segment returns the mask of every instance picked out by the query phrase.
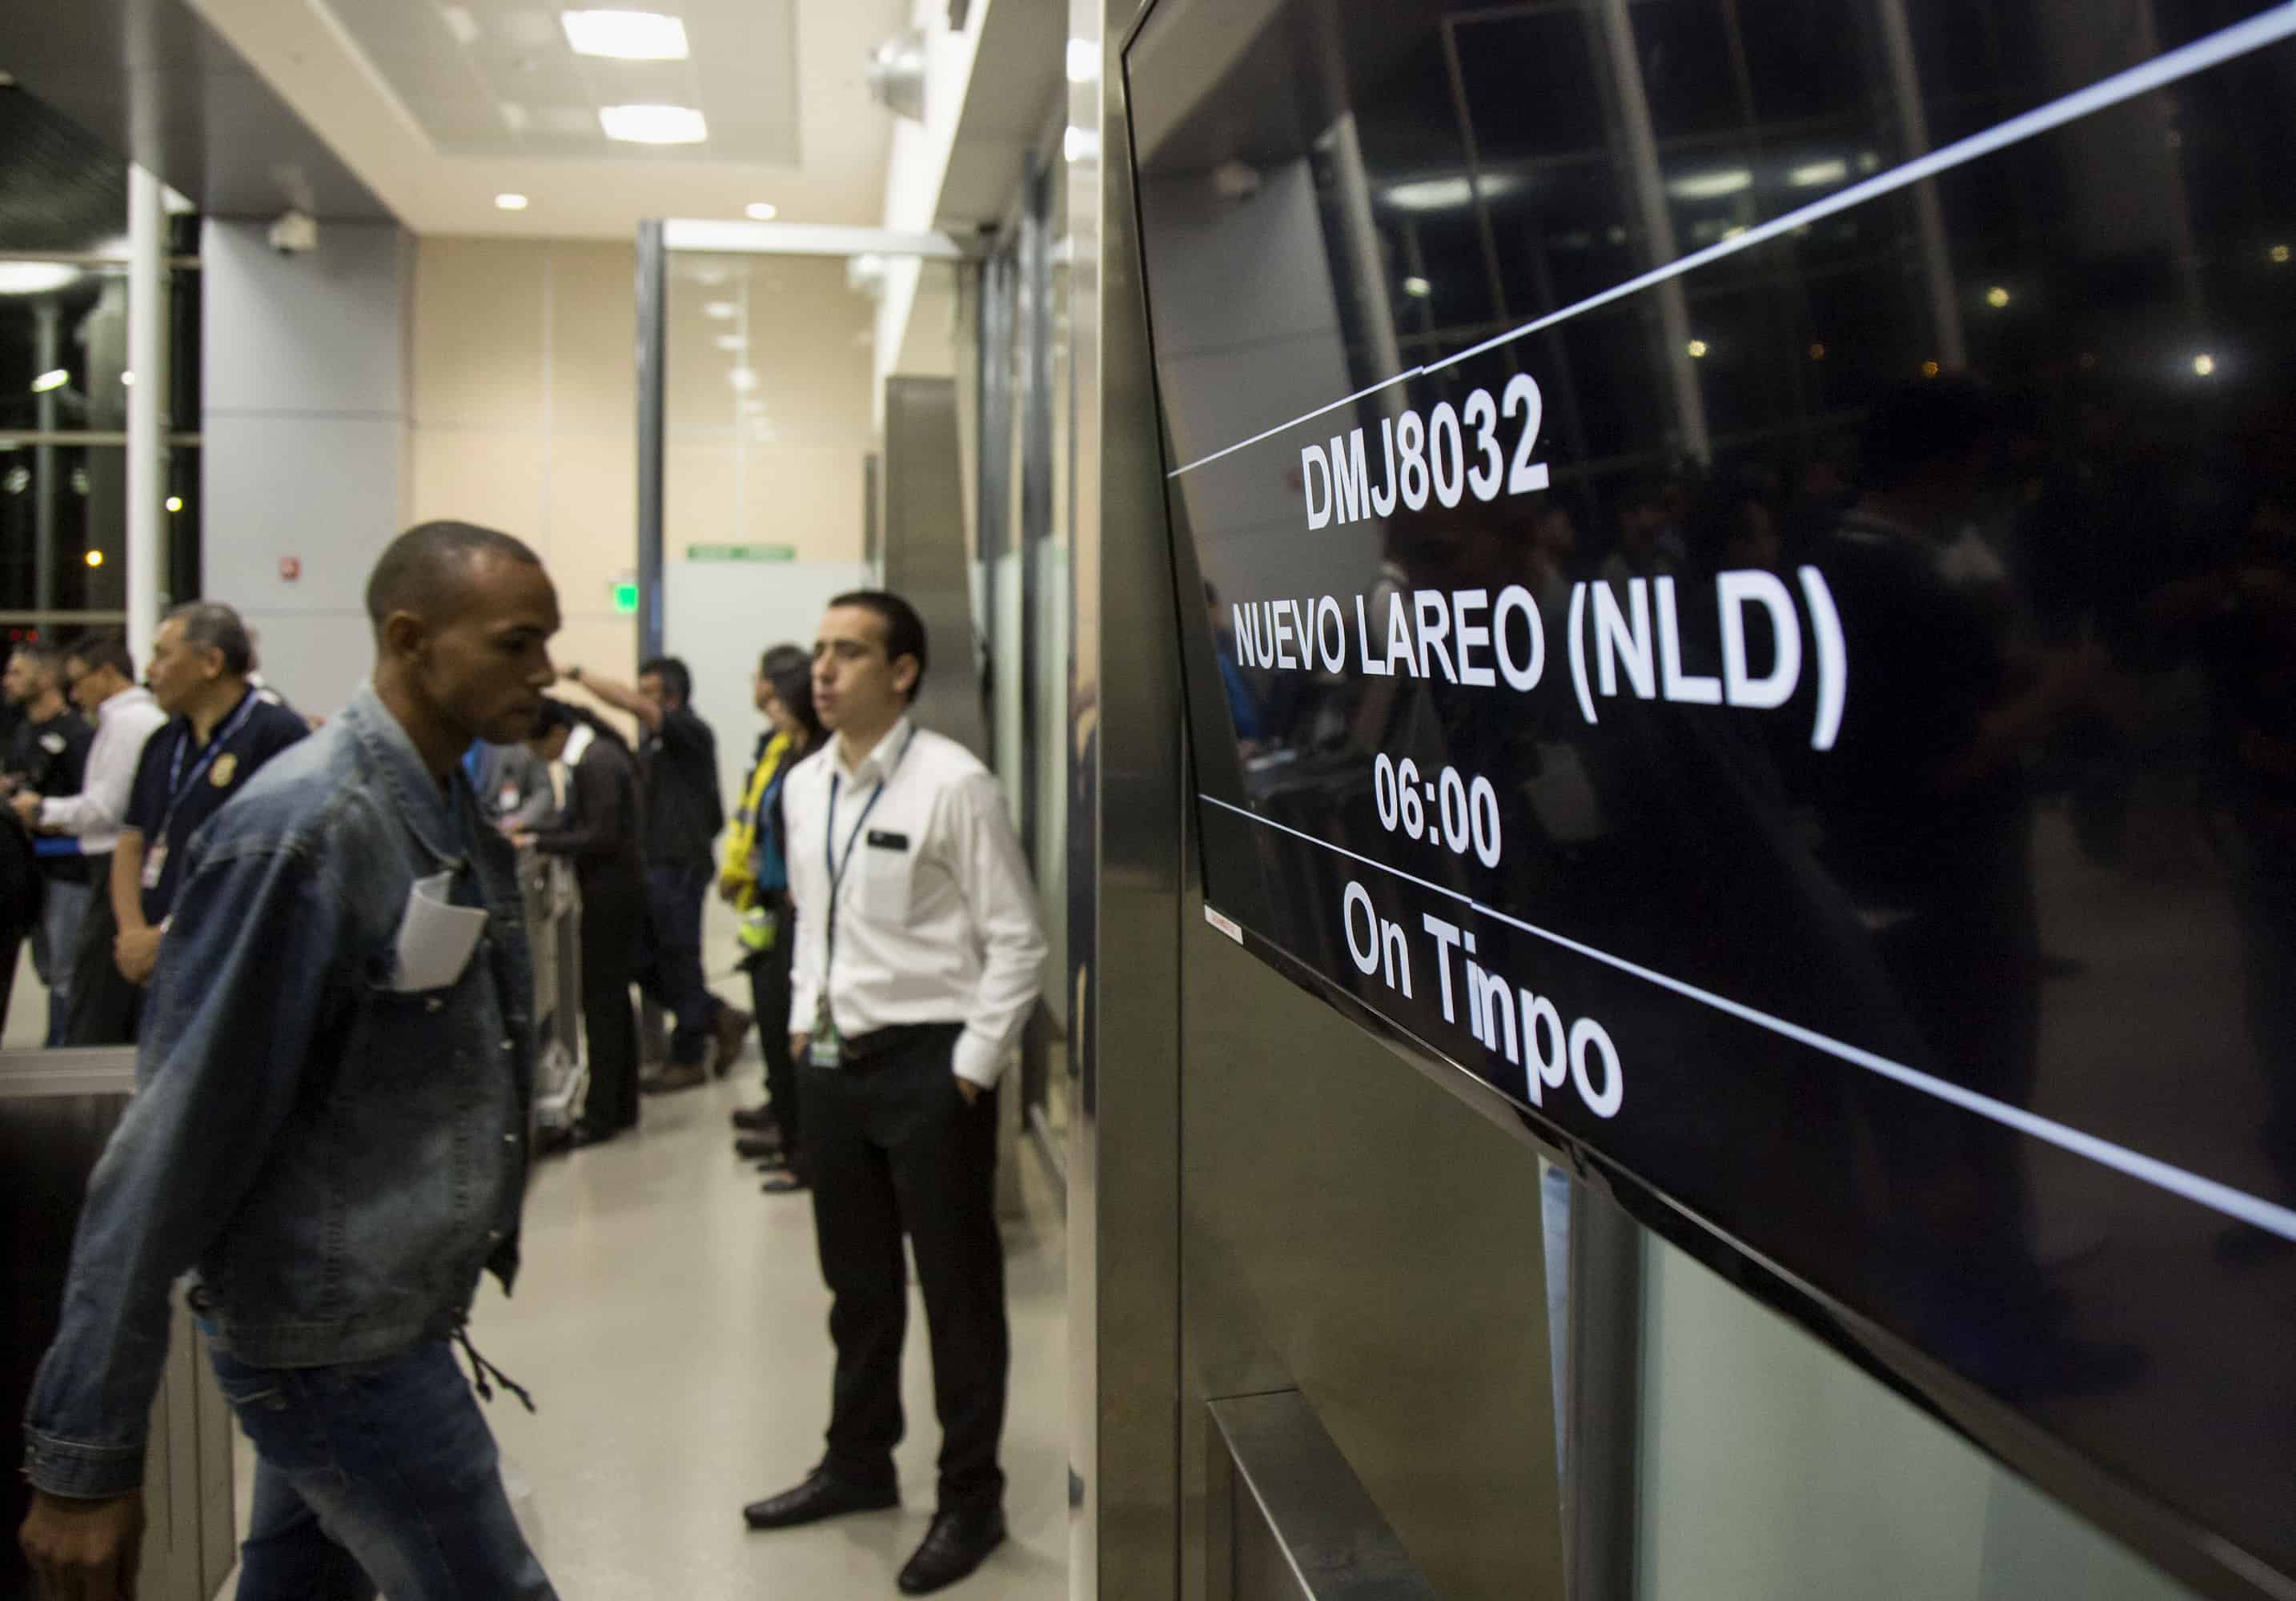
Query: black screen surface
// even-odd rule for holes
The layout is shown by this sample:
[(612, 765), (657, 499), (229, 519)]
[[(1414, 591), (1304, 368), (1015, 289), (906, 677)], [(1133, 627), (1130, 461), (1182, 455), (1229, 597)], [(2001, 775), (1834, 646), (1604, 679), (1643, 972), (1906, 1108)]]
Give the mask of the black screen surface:
[(1216, 923), (1315, 976), (1836, 1307), (1878, 1325), (2136, 1494), (2216, 1537), (2228, 1571), (2296, 1576), (2296, 7), (2184, 0), (1550, 0), (1511, 6), (1160, 0), (1126, 58), (1144, 269), (1180, 571), (1207, 899)]

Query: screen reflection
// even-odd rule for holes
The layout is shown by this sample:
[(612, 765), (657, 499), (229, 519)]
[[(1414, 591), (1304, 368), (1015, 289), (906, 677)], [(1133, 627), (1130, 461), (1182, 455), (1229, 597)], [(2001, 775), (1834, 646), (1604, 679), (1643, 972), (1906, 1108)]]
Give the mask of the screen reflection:
[(2177, 1515), (2296, 1572), (2296, 146), (2283, 135), (2296, 82), (2291, 8), (2199, 1), (1555, 0), (1512, 6), (1225, 5), (1163, 0), (1129, 55), (1144, 252), (1183, 579), (1206, 604), (1189, 656), (1208, 900), (1259, 938), (1842, 1308), (1874, 1319)]

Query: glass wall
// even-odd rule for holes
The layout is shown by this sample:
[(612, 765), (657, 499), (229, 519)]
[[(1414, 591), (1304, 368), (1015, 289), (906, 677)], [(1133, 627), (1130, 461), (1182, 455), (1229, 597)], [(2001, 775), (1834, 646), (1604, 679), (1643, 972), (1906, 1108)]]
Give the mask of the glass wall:
[[(1015, 202), (979, 273), (970, 324), (978, 356), (976, 394), (980, 610), (989, 642), (993, 759), (1035, 873), (1052, 953), (1047, 974), (1066, 973), (1067, 833), (1065, 742), (1070, 689), (1070, 623), (1073, 604), (1069, 560), (1074, 519), (1072, 445), (1076, 398), (1069, 327), (1066, 174), (1055, 115), (1029, 156)], [(1045, 991), (1051, 1037), (1030, 1042), (1026, 1098), (1047, 1140), (1055, 1143), (1065, 1115), (1067, 996), (1056, 981)]]
[[(125, 622), (126, 399), (135, 377), (127, 362), (127, 163), (20, 89), (0, 93), (0, 618), (13, 636)], [(197, 219), (184, 207), (169, 216), (167, 397), (168, 537), (163, 599), (193, 598), (198, 592), (200, 320)]]
[[(902, 349), (881, 364), (877, 353), (889, 264), (875, 257), (675, 253), (668, 260), (666, 352), (664, 574), (666, 638), (694, 671), (696, 707), (717, 731), (725, 792), (739, 794), (763, 720), (750, 702), (750, 677), (764, 649), (785, 642), (809, 646), (824, 603), (836, 594), (869, 584), (867, 460), (884, 454), (883, 398), (873, 390), (875, 371), (951, 378), (956, 371), (955, 267), (929, 263), (920, 274)], [(952, 663), (970, 645), (934, 642)]]

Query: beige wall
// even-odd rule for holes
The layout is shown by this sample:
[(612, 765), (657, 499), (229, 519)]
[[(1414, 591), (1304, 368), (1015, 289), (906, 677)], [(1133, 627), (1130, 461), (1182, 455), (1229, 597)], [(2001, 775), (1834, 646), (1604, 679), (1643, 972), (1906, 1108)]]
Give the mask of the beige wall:
[[(668, 315), (664, 542), (667, 645), (697, 670), (697, 704), (718, 727), (727, 772), (745, 759), (756, 717), (748, 702), (748, 670), (767, 637), (803, 637), (817, 612), (816, 595), (858, 581), (864, 544), (863, 459), (874, 447), (870, 393), (874, 303), (849, 287), (842, 259), (679, 256), (672, 258)], [(612, 586), (636, 568), (635, 248), (613, 243), (431, 237), (416, 244), (412, 296), (408, 521), (455, 517), (506, 530), (534, 546), (557, 581), (565, 628), (553, 651), (559, 660), (629, 677), (638, 650), (636, 619), (613, 611)], [(791, 546), (798, 566), (686, 562), (691, 545)], [(680, 624), (678, 595), (712, 603)]]
[[(842, 258), (680, 257), (673, 259), (668, 311), (665, 521), (666, 561), (676, 562), (692, 544), (763, 544), (792, 546), (799, 562), (858, 562), (863, 551), (863, 460), (873, 447), (870, 398), (873, 302), (849, 287)], [(735, 374), (752, 374), (753, 388), (735, 388)]]
[(412, 304), (409, 521), (454, 517), (503, 529), (530, 543), (544, 558), (557, 583), (566, 628), (554, 649), (560, 658), (626, 676), (635, 666), (636, 620), (613, 611), (612, 585), (636, 563), (634, 248), (590, 242), (506, 241), (432, 237), (417, 242)]

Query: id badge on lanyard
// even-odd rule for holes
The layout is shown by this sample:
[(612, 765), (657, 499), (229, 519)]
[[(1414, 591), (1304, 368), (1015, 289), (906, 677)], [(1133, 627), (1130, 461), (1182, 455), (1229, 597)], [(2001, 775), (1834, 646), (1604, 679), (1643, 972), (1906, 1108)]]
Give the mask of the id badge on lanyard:
[(141, 871), (141, 888), (147, 891), (156, 891), (160, 886), (168, 853), (168, 848), (165, 838), (157, 838), (148, 843)]
[(816, 1068), (835, 1069), (841, 1065), (841, 1040), (832, 1016), (829, 999), (824, 992), (817, 1006), (815, 1026), (809, 1040), (808, 1057), (811, 1064)]

